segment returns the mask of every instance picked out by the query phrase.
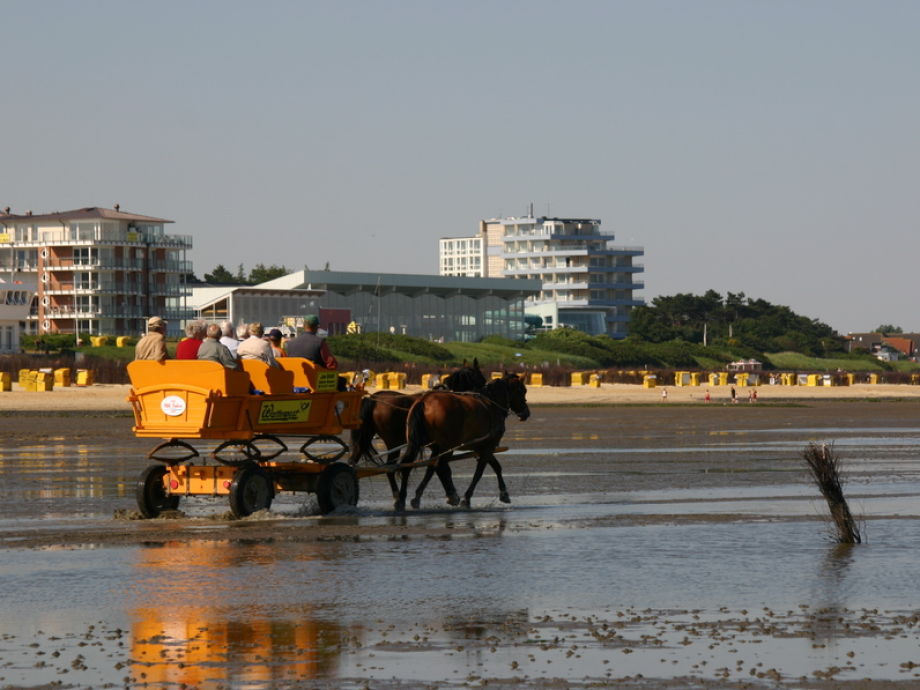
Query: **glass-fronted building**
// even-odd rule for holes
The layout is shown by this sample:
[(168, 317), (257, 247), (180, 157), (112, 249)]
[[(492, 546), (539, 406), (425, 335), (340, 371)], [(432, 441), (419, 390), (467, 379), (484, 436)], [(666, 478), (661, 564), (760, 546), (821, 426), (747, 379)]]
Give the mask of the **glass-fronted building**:
[(352, 322), (363, 332), (391, 332), (437, 341), (475, 342), (490, 334), (520, 340), (525, 332), (524, 301), (540, 291), (540, 281), (496, 278), (449, 277), (424, 275), (319, 271), (305, 269), (253, 287), (215, 286), (194, 288), (192, 300), (200, 317), (214, 321), (227, 320), (235, 324), (258, 321), (266, 325), (299, 325), (298, 320), (307, 314), (318, 314), (322, 328), (334, 334), (344, 332)]

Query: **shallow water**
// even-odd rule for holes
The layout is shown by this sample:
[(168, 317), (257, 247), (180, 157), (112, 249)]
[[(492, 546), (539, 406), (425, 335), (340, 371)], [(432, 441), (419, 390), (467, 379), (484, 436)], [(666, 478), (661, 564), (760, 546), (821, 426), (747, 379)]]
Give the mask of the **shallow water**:
[[(538, 422), (539, 437), (526, 435), (526, 425), (513, 424), (503, 464), (514, 504), (498, 503), (494, 479), (487, 471), (470, 512), (446, 507), (431, 486), (422, 511), (396, 515), (384, 479), (365, 479), (358, 509), (326, 518), (315, 515), (312, 497), (280, 495), (270, 513), (235, 522), (223, 519), (224, 501), (199, 499), (182, 503), (187, 517), (174, 522), (113, 519), (113, 511), (133, 509), (133, 486), (151, 444), (127, 438), (115, 448), (105, 442), (29, 444), (0, 452), (0, 583), (0, 688), (62, 681), (80, 686), (129, 685), (266, 688), (306, 682), (323, 687), (379, 687), (426, 682), (462, 687), (482, 685), (483, 679), (523, 686), (538, 679), (587, 683), (634, 677), (754, 681), (795, 686), (798, 677), (911, 681), (920, 669), (920, 619), (915, 597), (920, 472), (912, 415), (869, 405), (862, 425), (822, 428), (806, 410), (772, 411), (754, 419), (771, 428), (733, 431), (720, 420), (678, 418), (684, 427), (648, 415), (615, 438), (594, 432), (603, 413), (568, 410)], [(804, 478), (801, 450), (813, 438), (834, 443), (848, 471), (847, 493), (869, 543), (847, 548), (831, 544), (820, 497)], [(465, 486), (473, 468), (460, 462), (453, 468), (459, 486)]]

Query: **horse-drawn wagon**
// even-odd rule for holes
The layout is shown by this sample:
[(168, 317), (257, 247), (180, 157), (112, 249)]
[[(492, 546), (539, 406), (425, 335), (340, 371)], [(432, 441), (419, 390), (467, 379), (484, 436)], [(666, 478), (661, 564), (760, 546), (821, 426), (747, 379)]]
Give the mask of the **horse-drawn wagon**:
[[(129, 398), (135, 417), (134, 433), (138, 437), (164, 439), (147, 454), (155, 463), (147, 466), (138, 479), (136, 489), (137, 504), (143, 517), (152, 517), (177, 508), (181, 499), (194, 496), (227, 497), (232, 513), (240, 518), (269, 507), (277, 491), (307, 492), (316, 494), (321, 512), (328, 513), (343, 505), (357, 505), (360, 478), (385, 473), (391, 478), (398, 509), (405, 504), (405, 478), (412, 467), (426, 465), (441, 472), (449, 460), (477, 455), (476, 483), (486, 462), (498, 470), (493, 454), (504, 430), (503, 418), (512, 410), (525, 419), (524, 385), (514, 375), (485, 385), (480, 402), (468, 406), (462, 426), (477, 430), (469, 436), (457, 436), (452, 443), (436, 445), (432, 459), (418, 459), (422, 436), (412, 437), (404, 415), (402, 423), (413, 456), (401, 464), (358, 466), (360, 453), (352, 453), (351, 462), (338, 462), (349, 449), (338, 434), (369, 424), (362, 386), (341, 391), (337, 372), (320, 368), (304, 358), (287, 357), (278, 359), (281, 368), (272, 368), (257, 360), (241, 360), (242, 370), (230, 370), (215, 362), (194, 360), (134, 361), (127, 366), (132, 386)], [(301, 441), (296, 460), (282, 459), (292, 438)], [(218, 442), (206, 456), (191, 442)], [(403, 483), (398, 495), (392, 477), (397, 470), (403, 472)], [(486, 426), (469, 426), (478, 411)], [(420, 398), (429, 402), (428, 393)]]
[[(337, 372), (320, 368), (304, 358), (281, 358), (281, 368), (272, 368), (257, 360), (242, 360), (243, 370), (230, 370), (215, 362), (191, 360), (135, 361), (127, 365), (132, 388), (128, 399), (134, 411), (136, 436), (163, 439), (147, 456), (159, 463), (148, 466), (139, 477), (136, 491), (139, 510), (146, 517), (155, 517), (165, 510), (175, 509), (184, 496), (228, 496), (231, 512), (241, 517), (269, 507), (276, 491), (302, 491), (316, 493), (322, 512), (329, 512), (342, 504), (355, 505), (358, 499), (358, 478), (362, 471), (336, 461), (349, 450), (338, 435), (344, 430), (358, 428), (362, 390), (339, 391)], [(282, 461), (277, 458), (289, 449), (284, 439), (299, 439), (302, 461)], [(192, 441), (218, 441), (207, 458), (193, 445)]]

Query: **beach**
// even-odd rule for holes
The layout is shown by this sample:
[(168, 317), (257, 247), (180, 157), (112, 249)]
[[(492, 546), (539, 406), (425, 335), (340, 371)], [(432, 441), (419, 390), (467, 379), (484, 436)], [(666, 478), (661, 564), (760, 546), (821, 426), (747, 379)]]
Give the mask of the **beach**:
[[(604, 383), (598, 388), (587, 386), (553, 387), (549, 386), (529, 386), (527, 394), (528, 403), (536, 405), (623, 405), (644, 404), (731, 404), (730, 386), (663, 386), (648, 388), (636, 384)], [(127, 400), (130, 390), (129, 384), (96, 384), (89, 386), (56, 387), (53, 391), (42, 392), (24, 391), (14, 382), (12, 391), (0, 393), (0, 411), (118, 412), (131, 410)], [(735, 387), (738, 404), (750, 404), (750, 392), (756, 391), (758, 403), (773, 403), (784, 401), (879, 400), (920, 399), (920, 386), (901, 384), (856, 384), (849, 386), (834, 386), (824, 387), (765, 385), (754, 387)], [(403, 390), (408, 394), (425, 390), (420, 386), (410, 385)], [(705, 395), (709, 390), (710, 402), (706, 403)], [(376, 388), (367, 388), (369, 394), (375, 392)], [(661, 394), (667, 390), (667, 399)]]

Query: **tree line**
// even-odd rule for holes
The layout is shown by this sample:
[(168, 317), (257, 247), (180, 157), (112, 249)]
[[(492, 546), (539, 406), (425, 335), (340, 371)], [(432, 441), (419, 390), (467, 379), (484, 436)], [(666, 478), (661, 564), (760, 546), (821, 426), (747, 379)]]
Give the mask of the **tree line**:
[(659, 343), (677, 340), (708, 345), (738, 345), (763, 352), (795, 351), (814, 356), (823, 356), (844, 351), (844, 339), (830, 326), (818, 320), (796, 314), (789, 307), (772, 304), (765, 300), (747, 298), (743, 292), (737, 293), (728, 292), (724, 297), (713, 289), (701, 296), (685, 293), (654, 298), (649, 305), (634, 308), (631, 313), (629, 328), (631, 339)]

